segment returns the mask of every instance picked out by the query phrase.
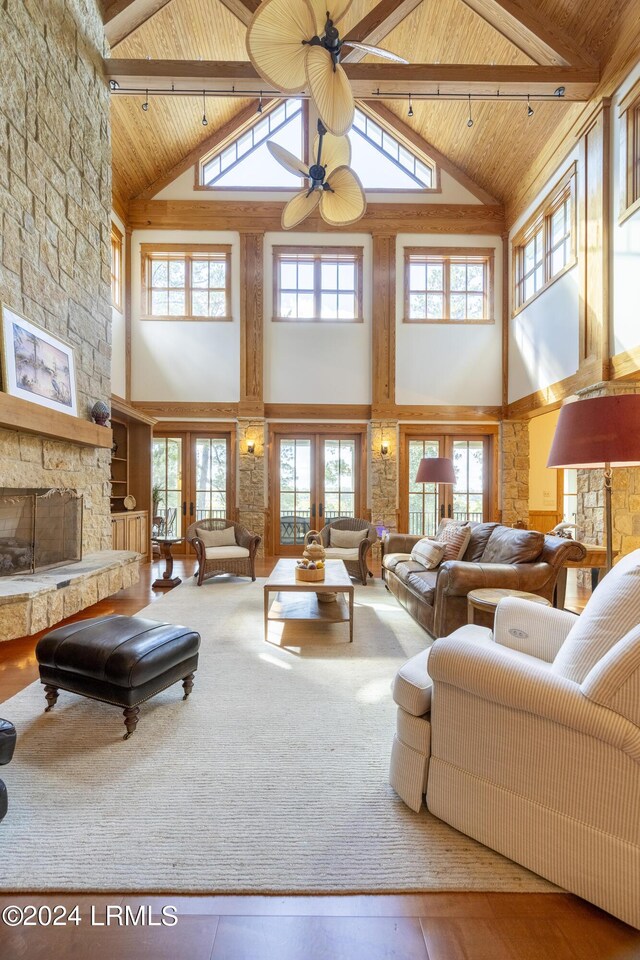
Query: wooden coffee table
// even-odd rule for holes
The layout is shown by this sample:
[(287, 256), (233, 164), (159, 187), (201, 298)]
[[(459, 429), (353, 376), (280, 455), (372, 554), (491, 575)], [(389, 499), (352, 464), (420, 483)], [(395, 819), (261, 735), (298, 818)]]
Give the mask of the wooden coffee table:
[[(264, 639), (268, 640), (268, 626), (270, 621), (283, 622), (291, 620), (324, 623), (349, 623), (349, 642), (353, 642), (354, 586), (342, 560), (325, 560), (325, 579), (321, 581), (311, 582), (297, 580), (295, 576), (296, 559), (283, 558), (279, 560), (264, 585)], [(336, 601), (324, 603), (318, 601), (317, 593), (337, 593)], [(270, 595), (273, 593), (277, 594), (270, 606)]]
[(475, 609), (486, 612), (494, 613), (499, 601), (506, 597), (515, 597), (548, 606), (552, 606), (547, 599), (535, 594), (519, 590), (503, 588), (481, 588), (470, 591), (467, 596), (468, 608), (468, 623), (474, 623), (474, 613)]

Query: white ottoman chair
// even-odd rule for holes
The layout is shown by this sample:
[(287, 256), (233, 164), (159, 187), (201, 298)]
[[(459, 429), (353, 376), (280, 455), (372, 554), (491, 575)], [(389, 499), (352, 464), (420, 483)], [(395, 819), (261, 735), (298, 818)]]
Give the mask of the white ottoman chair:
[[(430, 719), (432, 684), (427, 668), (430, 647), (410, 659), (398, 671), (393, 684), (393, 699), (398, 706), (397, 715), (397, 726), (393, 741), (390, 768), (390, 784), (408, 807), (417, 812), (421, 809), (427, 783), (430, 754), (431, 729)], [(471, 629), (478, 639), (491, 639), (492, 633), (490, 629), (476, 625), (461, 627), (468, 640)], [(459, 631), (453, 631), (452, 638)]]

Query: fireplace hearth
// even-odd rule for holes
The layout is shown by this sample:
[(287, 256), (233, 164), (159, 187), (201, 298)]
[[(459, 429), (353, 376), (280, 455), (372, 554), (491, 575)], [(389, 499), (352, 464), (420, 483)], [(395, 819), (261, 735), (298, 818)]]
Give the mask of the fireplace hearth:
[(0, 488), (0, 577), (23, 575), (82, 559), (82, 530), (83, 498), (76, 491), (65, 489), (14, 489)]

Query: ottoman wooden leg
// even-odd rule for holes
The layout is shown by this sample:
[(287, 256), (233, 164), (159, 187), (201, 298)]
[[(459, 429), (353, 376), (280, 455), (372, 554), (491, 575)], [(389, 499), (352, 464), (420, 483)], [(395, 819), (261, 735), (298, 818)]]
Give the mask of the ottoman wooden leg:
[(184, 678), (182, 683), (184, 692), (183, 700), (186, 700), (190, 694), (193, 688), (194, 684), (194, 673), (190, 673), (187, 677)]
[(126, 726), (127, 732), (123, 737), (124, 740), (128, 739), (134, 732), (138, 723), (139, 707), (134, 706), (132, 707), (126, 707), (123, 712), (124, 718), (124, 722)]
[(45, 685), (44, 689), (47, 702), (48, 706), (45, 708), (45, 712), (50, 712), (55, 705), (58, 698), (58, 688), (54, 686), (50, 685)]

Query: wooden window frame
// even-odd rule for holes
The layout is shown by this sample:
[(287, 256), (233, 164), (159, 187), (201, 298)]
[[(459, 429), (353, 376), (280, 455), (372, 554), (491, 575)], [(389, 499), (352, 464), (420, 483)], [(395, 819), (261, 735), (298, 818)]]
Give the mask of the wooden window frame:
[[(231, 299), (231, 245), (215, 244), (141, 244), (141, 320), (161, 321), (232, 322)], [(211, 254), (219, 255), (225, 262), (225, 288), (226, 308), (225, 315), (220, 317), (202, 316), (194, 316), (191, 312), (191, 262)], [(150, 267), (155, 254), (160, 258), (173, 255), (178, 259), (185, 259), (185, 299), (186, 311), (184, 315), (154, 315), (151, 311), (151, 300)]]
[[(577, 264), (577, 214), (576, 191), (577, 162), (574, 161), (556, 183), (526, 222), (514, 236), (511, 242), (512, 261), (511, 266), (513, 317), (522, 311), (572, 268)], [(569, 214), (569, 228), (570, 251), (566, 264), (556, 273), (552, 274), (552, 234), (551, 223), (553, 214), (568, 201), (570, 205)], [(524, 299), (524, 284), (529, 274), (524, 275), (524, 250), (532, 238), (542, 230), (543, 265), (543, 284), (528, 299)]]
[[(324, 323), (364, 323), (363, 306), (363, 246), (322, 246), (318, 247), (308, 246), (272, 246), (273, 262), (273, 289), (272, 322)], [(323, 259), (328, 261), (341, 258), (348, 258), (353, 262), (355, 270), (355, 295), (357, 316), (351, 318), (324, 318), (320, 316), (321, 306), (321, 267)], [(314, 268), (314, 317), (284, 317), (279, 315), (281, 290), (280, 285), (280, 260), (297, 259), (313, 260)]]
[(621, 101), (619, 107), (620, 135), (620, 204), (619, 223), (623, 222), (640, 209), (640, 80), (638, 80)]
[[(455, 247), (404, 247), (404, 323), (415, 324), (480, 325), (495, 324), (495, 304), (494, 300), (495, 280), (495, 248)], [(450, 318), (450, 268), (454, 262), (480, 262), (484, 265), (485, 281), (483, 294), (485, 315), (482, 319), (466, 318), (457, 320)], [(445, 317), (439, 319), (410, 317), (410, 267), (412, 263), (443, 263), (444, 286), (443, 295)]]
[(116, 225), (112, 222), (110, 243), (111, 255), (111, 291), (112, 307), (122, 314), (123, 310), (123, 234)]

